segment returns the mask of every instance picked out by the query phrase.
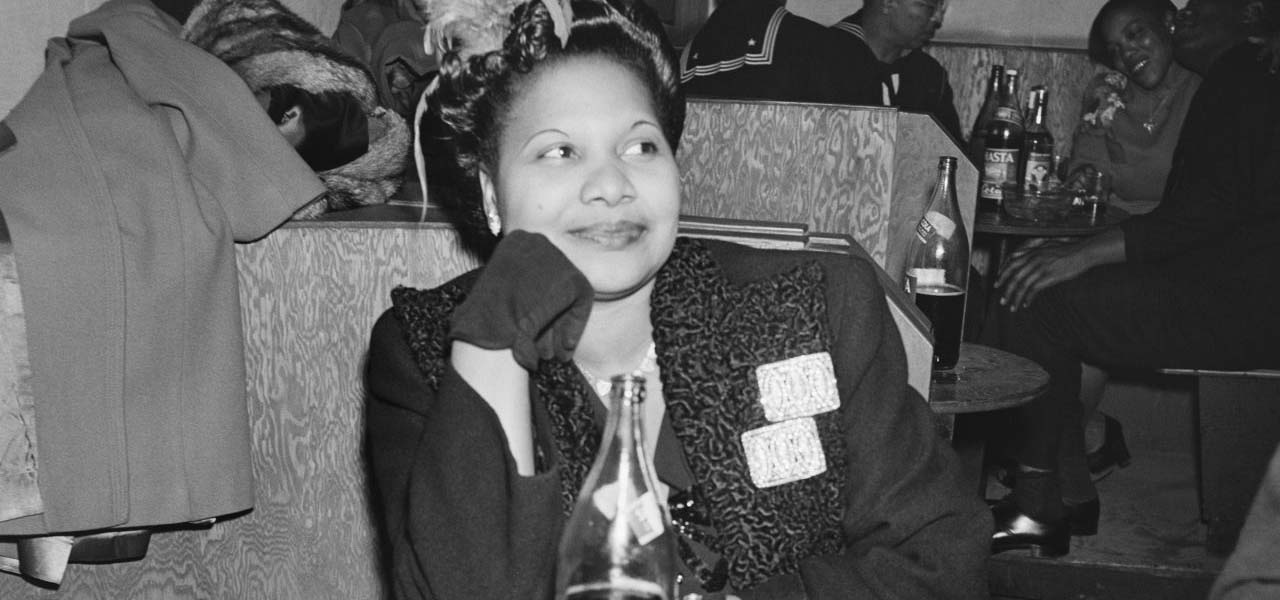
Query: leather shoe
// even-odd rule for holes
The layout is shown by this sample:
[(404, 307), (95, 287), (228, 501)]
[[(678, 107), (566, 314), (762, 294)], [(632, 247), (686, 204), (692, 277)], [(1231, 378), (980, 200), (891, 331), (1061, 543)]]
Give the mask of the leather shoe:
[(1097, 482), (1109, 475), (1117, 468), (1127, 467), (1131, 461), (1131, 456), (1126, 444), (1121, 423), (1109, 415), (1104, 415), (1104, 442), (1097, 450), (1087, 453), (1088, 466), (1093, 480)]
[(1070, 533), (1065, 519), (1053, 522), (1042, 522), (1020, 512), (1010, 499), (995, 504), (992, 508), (995, 524), (991, 550), (993, 554), (1016, 549), (1027, 549), (1032, 557), (1041, 558), (1048, 558), (1066, 555), (1069, 551)]
[[(1096, 498), (1078, 504), (1064, 503), (1064, 517), (1071, 536), (1091, 536), (1097, 534), (1100, 512), (1100, 498)], [(1013, 504), (1013, 498), (1011, 493), (998, 500), (987, 499), (987, 504), (993, 508), (1000, 504)]]

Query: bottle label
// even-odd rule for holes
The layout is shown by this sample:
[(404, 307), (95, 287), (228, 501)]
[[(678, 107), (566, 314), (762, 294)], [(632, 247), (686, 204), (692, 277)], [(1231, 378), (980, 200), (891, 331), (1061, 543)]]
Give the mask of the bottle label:
[[(656, 496), (652, 491), (648, 491), (624, 508), (621, 517), (625, 519), (630, 529), (641, 545), (647, 544), (664, 532), (662, 513)], [(607, 519), (612, 520), (618, 516), (618, 498), (619, 484), (615, 481), (601, 486), (592, 493), (592, 501), (596, 510)]]
[(1018, 110), (1014, 108), (1006, 106), (1002, 106), (997, 108), (993, 117), (993, 120), (1004, 121), (1020, 125), (1022, 120)]
[(1018, 149), (996, 148), (987, 148), (984, 157), (984, 166), (980, 192), (980, 198), (992, 200), (999, 204), (1003, 198), (1003, 186), (1007, 183), (1017, 186), (1017, 168), (1019, 153)]
[(933, 287), (945, 285), (945, 270), (941, 268), (913, 268), (908, 271), (918, 287)]
[(936, 211), (928, 211), (917, 224), (916, 233), (918, 238), (922, 243), (927, 242), (928, 238), (935, 234), (946, 240), (950, 240), (956, 229), (956, 225), (954, 221), (945, 215)]
[(1032, 152), (1028, 154), (1025, 170), (1025, 175), (1023, 185), (1024, 190), (1038, 191), (1044, 188), (1045, 181), (1049, 177), (1053, 164), (1053, 158), (1051, 154), (1045, 153)]
[(640, 545), (645, 545), (654, 540), (664, 532), (662, 512), (654, 493), (650, 491), (640, 496), (627, 510), (627, 521), (632, 532), (636, 537)]

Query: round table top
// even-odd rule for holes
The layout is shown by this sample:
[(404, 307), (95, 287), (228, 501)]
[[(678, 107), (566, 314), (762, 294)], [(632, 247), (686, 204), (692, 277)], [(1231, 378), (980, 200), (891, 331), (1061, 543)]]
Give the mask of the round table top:
[(958, 364), (954, 370), (955, 381), (933, 381), (930, 386), (929, 404), (935, 413), (965, 413), (990, 411), (1018, 406), (1033, 400), (1047, 389), (1049, 380), (1047, 372), (1032, 360), (991, 347), (966, 342), (961, 345)]
[(1115, 206), (1108, 206), (1101, 220), (1093, 220), (1084, 214), (1073, 213), (1063, 220), (1051, 222), (1039, 222), (1015, 218), (1002, 211), (980, 211), (975, 216), (974, 226), (975, 232), (1004, 235), (1043, 237), (1070, 236), (1086, 236), (1099, 232), (1123, 221), (1132, 216), (1127, 211)]

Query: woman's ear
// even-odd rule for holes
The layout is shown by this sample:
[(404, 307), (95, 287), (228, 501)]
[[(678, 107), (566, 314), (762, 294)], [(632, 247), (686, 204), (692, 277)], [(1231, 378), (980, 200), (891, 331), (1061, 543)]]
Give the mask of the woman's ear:
[(282, 114), (279, 120), (276, 124), (278, 129), (285, 138), (294, 148), (298, 148), (304, 140), (306, 136), (306, 131), (303, 123), (302, 108), (296, 105), (291, 107)]
[(1170, 37), (1175, 33), (1176, 25), (1176, 11), (1164, 13), (1163, 24)]
[(479, 169), (479, 179), (482, 195), (482, 204), (488, 226), (492, 234), (496, 237), (500, 235), (502, 229), (501, 220), (497, 209), (496, 188), (491, 176), (483, 169)]

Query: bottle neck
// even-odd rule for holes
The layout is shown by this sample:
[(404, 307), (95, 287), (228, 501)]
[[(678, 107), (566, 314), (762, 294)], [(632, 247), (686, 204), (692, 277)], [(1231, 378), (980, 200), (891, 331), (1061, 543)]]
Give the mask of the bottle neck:
[(953, 163), (944, 161), (938, 166), (937, 181), (930, 203), (931, 210), (958, 217), (959, 213), (958, 201), (955, 192), (955, 167)]
[(1002, 105), (1008, 106), (1016, 108), (1018, 103), (1017, 100), (1017, 82), (1018, 76), (1015, 74), (1010, 74), (1006, 73), (1004, 86), (1001, 93), (1000, 100)]
[(992, 103), (996, 101), (1000, 95), (1003, 83), (1004, 76), (1002, 68), (996, 67), (993, 69), (987, 95), (987, 102)]
[(1037, 91), (1031, 124), (1038, 129), (1044, 129), (1047, 118), (1047, 97), (1043, 89)]
[[(645, 392), (645, 378), (635, 375), (620, 375), (612, 378), (612, 388), (610, 394), (610, 417), (604, 434), (605, 452), (619, 456), (619, 479), (633, 478), (643, 482), (648, 491), (657, 491), (655, 477), (646, 447), (643, 431), (643, 411)], [(631, 469), (639, 469), (638, 473), (631, 473)]]

